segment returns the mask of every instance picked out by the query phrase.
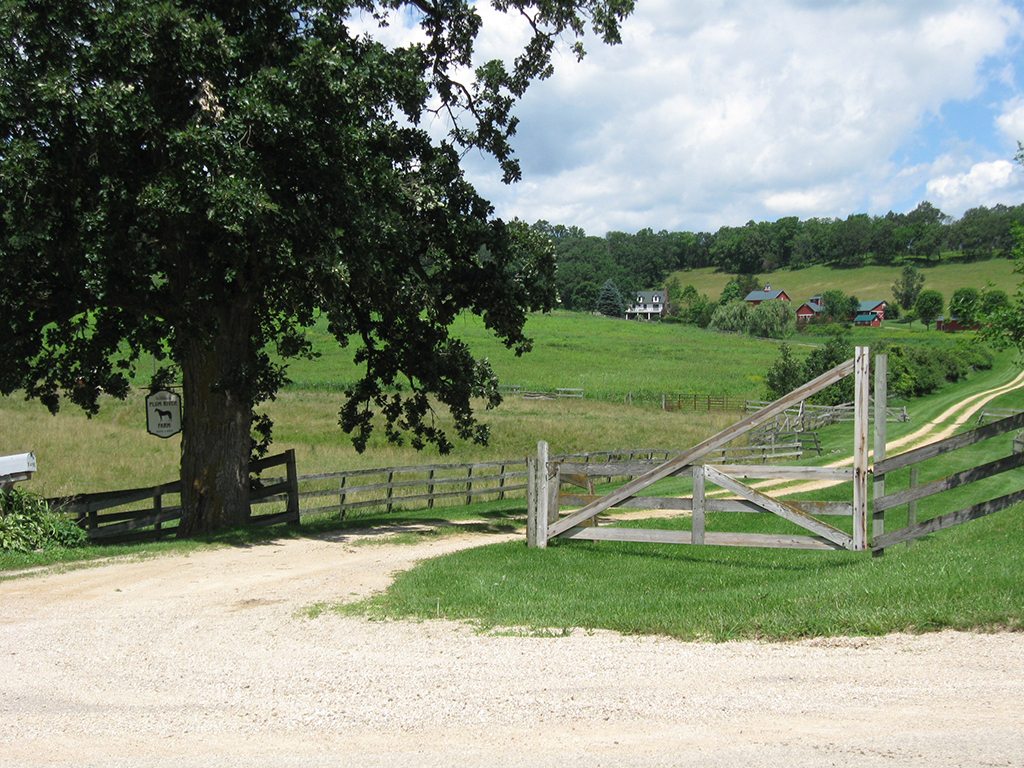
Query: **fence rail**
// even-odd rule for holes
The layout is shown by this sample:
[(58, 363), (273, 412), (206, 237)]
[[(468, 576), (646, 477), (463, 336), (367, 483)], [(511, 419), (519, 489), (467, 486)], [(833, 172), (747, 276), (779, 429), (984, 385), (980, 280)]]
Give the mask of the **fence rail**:
[(739, 396), (692, 393), (686, 394), (666, 394), (662, 394), (662, 409), (668, 411), (684, 410), (691, 411), (736, 410), (743, 411), (746, 407), (746, 399)]
[[(158, 540), (176, 533), (181, 517), (180, 494), (180, 480), (150, 487), (79, 495), (47, 500), (50, 505), (76, 517), (78, 524), (85, 529), (90, 540), (106, 543), (118, 543), (142, 540)], [(251, 516), (250, 523), (261, 525), (299, 521), (294, 451), (289, 451), (251, 463), (249, 472), (258, 474), (267, 469), (282, 465), (286, 467), (285, 477), (253, 483), (250, 492), (250, 504), (258, 504), (272, 497), (285, 501), (285, 509)], [(177, 503), (168, 504), (169, 498), (175, 499)]]
[(571, 398), (584, 399), (585, 390), (582, 388), (557, 388), (553, 391), (528, 390), (518, 385), (499, 385), (498, 390), (500, 394), (508, 396), (516, 396), (528, 399), (548, 399)]
[(922, 499), (983, 480), (1024, 466), (1024, 453), (1013, 452), (1008, 456), (989, 461), (926, 483), (918, 484), (918, 464), (1016, 430), (1024, 429), (1024, 412), (1016, 412), (1012, 415), (937, 442), (877, 461), (874, 467), (874, 480), (883, 482), (887, 474), (899, 469), (910, 468), (910, 487), (897, 492), (875, 496), (873, 503), (876, 518), (891, 509), (904, 505), (908, 507), (907, 524), (904, 528), (880, 534), (874, 538), (873, 549), (878, 552), (899, 543), (910, 543), (921, 536), (987, 515), (1024, 501), (1024, 491), (1016, 491), (920, 522), (917, 521), (917, 502)]

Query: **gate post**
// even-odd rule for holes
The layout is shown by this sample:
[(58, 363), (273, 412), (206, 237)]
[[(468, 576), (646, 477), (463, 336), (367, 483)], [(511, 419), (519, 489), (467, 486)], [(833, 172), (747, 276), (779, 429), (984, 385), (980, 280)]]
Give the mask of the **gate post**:
[(550, 493), (547, 468), (548, 458), (548, 444), (544, 441), (538, 441), (537, 457), (528, 457), (528, 501), (527, 544), (531, 547), (546, 548), (548, 537), (548, 532)]
[[(874, 420), (874, 449), (872, 463), (876, 464), (884, 459), (886, 455), (887, 423), (887, 354), (875, 355)], [(872, 540), (885, 533), (885, 514), (884, 510), (880, 512), (873, 512)], [(882, 476), (873, 480), (872, 494), (873, 500), (885, 496), (885, 480)], [(873, 557), (881, 557), (884, 553), (884, 549), (873, 550)]]
[(855, 378), (854, 440), (853, 521), (853, 551), (867, 551), (867, 539), (868, 444), (869, 408), (869, 363), (868, 348), (859, 346), (855, 348), (854, 368)]

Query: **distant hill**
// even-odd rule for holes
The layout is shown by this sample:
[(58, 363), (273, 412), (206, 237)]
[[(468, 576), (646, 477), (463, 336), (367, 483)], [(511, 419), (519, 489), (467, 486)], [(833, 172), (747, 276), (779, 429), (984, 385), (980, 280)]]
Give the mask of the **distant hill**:
[[(902, 266), (874, 266), (849, 269), (836, 269), (818, 265), (798, 270), (784, 270), (760, 274), (762, 283), (770, 283), (774, 289), (784, 289), (796, 307), (812, 296), (832, 288), (839, 289), (862, 300), (878, 299), (892, 302), (892, 286), (902, 272)], [(986, 288), (990, 283), (1012, 295), (1024, 276), (1013, 273), (1014, 261), (1007, 259), (992, 259), (970, 263), (945, 263), (932, 267), (918, 267), (926, 279), (924, 287), (938, 290), (948, 302), (954, 290), (960, 287)], [(683, 287), (691, 283), (699, 293), (707, 294), (711, 300), (716, 301), (732, 275), (710, 268), (673, 272)]]

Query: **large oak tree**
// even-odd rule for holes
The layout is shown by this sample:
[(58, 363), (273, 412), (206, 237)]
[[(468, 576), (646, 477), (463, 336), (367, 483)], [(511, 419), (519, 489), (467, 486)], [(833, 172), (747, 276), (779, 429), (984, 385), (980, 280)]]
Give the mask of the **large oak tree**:
[[(362, 449), (378, 416), (390, 437), (450, 449), (450, 439), (432, 421), (432, 401), (450, 410), (460, 438), (487, 439), (469, 404), (472, 393), (494, 393), (493, 377), (447, 329), (459, 312), (471, 311), (517, 353), (530, 347), (523, 331), (527, 311), (548, 308), (553, 300), (551, 248), (519, 223), (503, 224), (462, 175), (461, 154), (475, 148), (493, 155), (510, 182), (520, 174), (508, 142), (517, 124), (511, 110), (530, 82), (549, 75), (555, 42), (594, 29), (606, 42), (618, 42), (618, 24), (632, 9), (632, 0), (491, 0), (496, 9), (527, 18), (533, 36), (513, 63), (487, 62), (470, 69), (482, 19), (468, 0), (251, 1), (225, 0), (0, 0), (0, 392), (23, 391), (56, 412), (64, 398), (94, 413), (101, 393), (125, 397), (138, 356), (149, 353), (166, 362), (158, 380), (179, 369), (183, 384), (182, 532), (188, 534), (240, 522), (248, 515), (248, 465), (254, 437), (267, 424), (253, 409), (276, 393), (287, 375), (283, 360), (310, 353), (304, 331), (322, 316), (341, 345), (352, 344), (364, 374), (347, 392), (339, 421)], [(353, 30), (353, 18), (386, 20), (389, 14), (418, 19), (424, 43), (392, 48)], [(425, 128), (440, 115), (449, 119), (450, 135), (438, 141)]]

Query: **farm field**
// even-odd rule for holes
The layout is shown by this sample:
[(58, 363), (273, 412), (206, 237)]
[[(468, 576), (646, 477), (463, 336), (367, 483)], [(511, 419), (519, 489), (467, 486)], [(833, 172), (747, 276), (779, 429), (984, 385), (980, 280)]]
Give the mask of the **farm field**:
[[(376, 432), (366, 452), (357, 454), (336, 422), (343, 386), (357, 376), (349, 351), (328, 344), (323, 329), (314, 329), (313, 338), (323, 356), (315, 361), (298, 361), (290, 371), (294, 382), (263, 408), (275, 421), (274, 451), (296, 449), (300, 474), (443, 461), (459, 462), (514, 458), (534, 453), (537, 440), (546, 439), (554, 453), (642, 448), (677, 448), (694, 444), (735, 420), (735, 413), (662, 412), (661, 393), (706, 393), (752, 399), (764, 398), (763, 376), (777, 355), (780, 342), (709, 331), (681, 325), (635, 323), (576, 313), (557, 312), (529, 317), (527, 329), (535, 338), (534, 350), (519, 359), (488, 336), (478, 318), (460, 318), (454, 331), (480, 356), (488, 356), (501, 382), (547, 392), (560, 387), (584, 388), (586, 399), (526, 400), (509, 396), (497, 410), (479, 412), (491, 429), (490, 445), (483, 447), (458, 441), (452, 454), (442, 459), (435, 450), (419, 451), (389, 444)], [(138, 389), (126, 402), (107, 398), (99, 415), (90, 419), (69, 405), (54, 418), (37, 402), (26, 402), (16, 395), (0, 399), (0, 454), (35, 451), (40, 468), (30, 487), (48, 497), (167, 482), (176, 475), (180, 451), (180, 438), (161, 439), (145, 433), (144, 390)], [(955, 345), (969, 338), (894, 325), (877, 329), (854, 329), (854, 343), (870, 345), (883, 338), (937, 345)], [(799, 357), (822, 340), (808, 332), (788, 340)], [(981, 383), (1013, 366), (1013, 353), (1002, 353), (995, 371), (975, 373)]]
[[(817, 265), (801, 269), (785, 270), (761, 274), (760, 278), (777, 290), (785, 290), (792, 300), (795, 308), (811, 297), (831, 288), (838, 288), (863, 300), (893, 300), (892, 287), (902, 271), (903, 266), (870, 266), (841, 270)], [(968, 263), (945, 262), (932, 266), (918, 266), (919, 271), (925, 276), (924, 288), (934, 289), (942, 293), (947, 302), (955, 289), (962, 287), (974, 287), (980, 290), (991, 285), (1012, 294), (1021, 277), (1013, 272), (1015, 262), (1011, 259), (993, 259)], [(699, 293), (704, 293), (716, 301), (732, 275), (710, 268), (673, 272), (682, 287), (692, 283)]]

